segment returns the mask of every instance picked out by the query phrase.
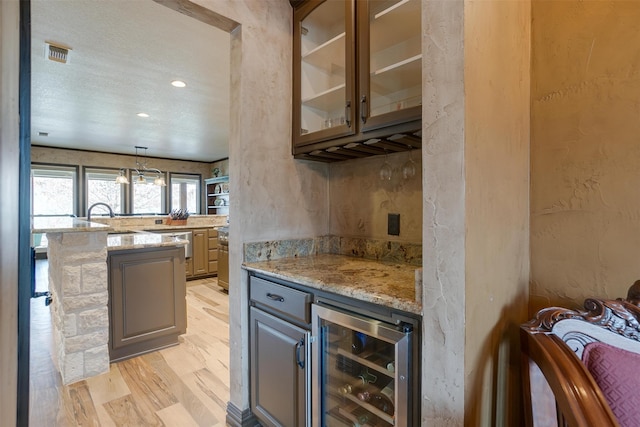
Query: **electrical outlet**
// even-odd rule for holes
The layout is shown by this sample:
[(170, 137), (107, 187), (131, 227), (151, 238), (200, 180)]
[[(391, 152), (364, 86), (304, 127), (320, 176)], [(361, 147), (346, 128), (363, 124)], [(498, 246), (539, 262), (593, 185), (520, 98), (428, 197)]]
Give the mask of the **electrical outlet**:
[(394, 235), (399, 236), (400, 234), (400, 214), (395, 214), (389, 213), (388, 216), (388, 234), (390, 235)]
[(161, 219), (156, 219), (155, 222), (155, 224), (162, 224), (163, 222), (163, 220)]

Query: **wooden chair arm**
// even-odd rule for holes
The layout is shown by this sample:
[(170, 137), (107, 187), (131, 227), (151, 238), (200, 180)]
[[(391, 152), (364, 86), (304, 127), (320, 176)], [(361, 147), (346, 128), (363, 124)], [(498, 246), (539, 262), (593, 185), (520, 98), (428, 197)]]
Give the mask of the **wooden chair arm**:
[[(560, 338), (555, 335), (542, 332), (532, 332), (529, 328), (521, 327), (521, 341), (523, 356), (523, 382), (525, 389), (525, 399), (530, 399), (525, 405), (527, 427), (536, 427), (535, 419), (546, 415), (533, 413), (531, 408), (536, 408), (536, 399), (553, 400), (557, 403), (557, 409), (570, 427), (615, 427), (619, 425), (602, 392), (591, 375), (577, 356)], [(540, 384), (534, 384), (538, 380), (532, 372), (534, 363), (541, 371), (553, 394), (552, 396), (539, 396)], [(556, 414), (547, 414), (555, 419)]]

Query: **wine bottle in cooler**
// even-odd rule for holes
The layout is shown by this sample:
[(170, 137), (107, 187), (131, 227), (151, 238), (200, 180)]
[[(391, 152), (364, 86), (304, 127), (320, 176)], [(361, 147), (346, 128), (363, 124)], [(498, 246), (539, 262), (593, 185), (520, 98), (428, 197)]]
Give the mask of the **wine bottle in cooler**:
[(364, 384), (362, 381), (358, 381), (354, 383), (348, 383), (338, 388), (339, 392), (344, 395), (348, 394), (356, 396), (360, 393), (370, 390), (370, 386), (368, 384)]
[(394, 415), (395, 410), (393, 401), (394, 399), (393, 380), (388, 385), (379, 392), (370, 389), (364, 390), (358, 393), (357, 394), (358, 399), (368, 403), (380, 410), (392, 416)]
[(353, 354), (359, 354), (363, 352), (367, 348), (369, 344), (369, 339), (367, 335), (363, 333), (359, 332), (355, 332), (353, 333), (351, 350)]

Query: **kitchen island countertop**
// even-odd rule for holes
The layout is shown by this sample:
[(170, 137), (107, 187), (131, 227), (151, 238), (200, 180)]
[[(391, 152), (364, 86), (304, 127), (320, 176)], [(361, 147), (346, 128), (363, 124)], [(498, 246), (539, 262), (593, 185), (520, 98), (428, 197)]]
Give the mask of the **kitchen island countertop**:
[(106, 232), (113, 231), (113, 228), (107, 225), (94, 222), (89, 222), (84, 219), (66, 216), (62, 216), (58, 217), (33, 217), (32, 233), (63, 232), (87, 232), (104, 231)]
[(422, 308), (421, 301), (416, 301), (416, 267), (408, 264), (385, 262), (342, 255), (326, 254), (315, 255), (245, 263), (242, 266), (247, 270), (268, 275), (277, 278), (290, 281), (313, 288), (319, 289), (416, 314), (422, 314)]
[(165, 234), (160, 234), (145, 232), (132, 232), (134, 233), (114, 234), (109, 234), (107, 237), (107, 247), (108, 251), (118, 250), (137, 249), (155, 247), (178, 246), (185, 246), (188, 242), (188, 241), (177, 236), (173, 236)]

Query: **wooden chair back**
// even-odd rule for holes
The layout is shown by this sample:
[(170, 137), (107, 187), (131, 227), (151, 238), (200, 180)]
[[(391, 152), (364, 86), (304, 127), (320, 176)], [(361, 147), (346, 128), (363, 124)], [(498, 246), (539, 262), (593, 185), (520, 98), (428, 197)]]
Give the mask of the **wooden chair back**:
[(583, 351), (589, 343), (600, 342), (631, 352), (640, 354), (640, 280), (630, 287), (627, 299), (607, 300), (593, 298), (585, 300), (584, 311), (576, 311), (558, 307), (547, 308), (539, 311), (534, 319), (521, 326), (521, 338), (525, 415), (526, 427), (597, 427), (620, 426), (599, 386), (582, 361)]

